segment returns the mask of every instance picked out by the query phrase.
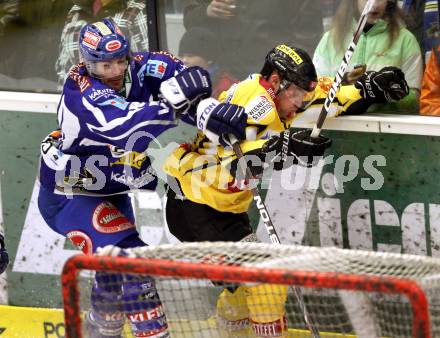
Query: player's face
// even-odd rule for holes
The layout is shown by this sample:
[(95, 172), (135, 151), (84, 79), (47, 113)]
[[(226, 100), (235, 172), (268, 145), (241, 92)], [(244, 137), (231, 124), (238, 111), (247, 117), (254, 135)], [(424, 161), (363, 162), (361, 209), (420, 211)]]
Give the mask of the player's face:
[(279, 116), (284, 119), (292, 117), (298, 110), (302, 105), (305, 97), (308, 92), (305, 90), (299, 87), (292, 83), (287, 89), (283, 90), (278, 94), (277, 99), (277, 108)]
[(128, 66), (126, 57), (121, 57), (113, 60), (98, 62), (96, 64), (95, 73), (103, 83), (107, 85), (117, 91), (121, 90), (123, 85), (124, 80), (125, 72)]
[[(382, 18), (385, 12), (388, 0), (375, 0), (374, 3), (370, 13), (368, 16), (367, 22), (371, 24), (374, 24), (378, 19)], [(367, 2), (367, 0), (357, 0), (358, 8), (358, 9), (361, 14), (364, 8), (364, 7)]]

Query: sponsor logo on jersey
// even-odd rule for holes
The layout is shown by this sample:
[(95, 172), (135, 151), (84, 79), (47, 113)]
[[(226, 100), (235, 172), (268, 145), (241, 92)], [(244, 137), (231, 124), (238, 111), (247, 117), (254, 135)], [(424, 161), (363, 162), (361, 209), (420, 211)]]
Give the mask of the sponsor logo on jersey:
[(140, 170), (147, 157), (146, 154), (133, 151), (134, 152), (129, 152), (122, 155), (123, 156), (118, 156), (118, 158), (115, 162), (111, 163), (110, 162), (110, 166), (117, 165), (128, 165), (132, 167)]
[(249, 319), (247, 318), (240, 319), (236, 320), (228, 320), (220, 316), (217, 316), (217, 322), (219, 326), (229, 331), (238, 331), (248, 327), (249, 323)]
[(114, 90), (110, 88), (100, 89), (94, 89), (93, 87), (92, 92), (92, 93), (88, 95), (90, 99), (94, 101), (102, 97), (104, 97), (115, 96), (115, 92)]
[(116, 40), (112, 40), (108, 42), (107, 42), (105, 46), (105, 49), (110, 52), (116, 51), (116, 50), (120, 49), (122, 45), (120, 41)]
[(261, 95), (251, 100), (251, 101), (246, 107), (246, 112), (253, 120), (257, 121), (257, 122), (261, 120), (273, 109), (273, 105), (265, 95)]
[(127, 174), (125, 170), (121, 173), (115, 172), (111, 172), (111, 180), (125, 185), (131, 188), (137, 189), (142, 187), (154, 181), (156, 174), (152, 168), (149, 167), (145, 170), (141, 170), (139, 177), (134, 178), (132, 174)]
[(299, 54), (297, 54), (295, 50), (286, 45), (280, 45), (275, 48), (278, 50), (285, 53), (286, 54), (298, 65), (303, 63), (303, 59), (301, 58)]
[(104, 312), (100, 312), (99, 314), (105, 321), (112, 322), (118, 322), (125, 319), (125, 313), (123, 312), (110, 312), (112, 313)]
[(113, 204), (109, 202), (103, 202), (98, 205), (95, 209), (93, 213), (92, 220), (93, 227), (99, 232), (104, 233), (114, 233), (126, 230), (135, 227)]
[(270, 87), (266, 89), (268, 93), (271, 97), (273, 100), (276, 96), (276, 95), (273, 88), (271, 87)]
[(147, 321), (148, 321), (162, 317), (165, 315), (162, 305), (160, 305), (155, 308), (151, 310), (142, 311), (129, 314), (127, 316), (132, 323)]
[(251, 322), (252, 324), (252, 329), (254, 333), (258, 336), (268, 336), (273, 337), (278, 336), (285, 330), (286, 324), (285, 319), (281, 320), (277, 320), (272, 322), (264, 323)]
[(162, 79), (164, 75), (167, 67), (167, 65), (165, 62), (157, 60), (149, 60), (145, 66), (145, 73), (150, 76), (151, 76)]
[(101, 39), (101, 37), (97, 35), (92, 32), (88, 31), (86, 31), (84, 35), (83, 42), (83, 44), (90, 48), (95, 49), (96, 51), (97, 46), (99, 43)]
[(73, 244), (79, 248), (84, 253), (88, 255), (93, 253), (93, 247), (92, 242), (89, 236), (83, 232), (79, 230), (75, 230), (67, 233), (67, 238), (69, 238)]
[(137, 73), (140, 85), (142, 88), (145, 75), (155, 77), (160, 79), (164, 76), (167, 66), (166, 62), (155, 60), (150, 60), (145, 64), (141, 67)]
[(110, 105), (115, 107), (121, 110), (126, 110), (128, 106), (130, 103), (126, 101), (125, 100), (123, 97), (115, 97), (113, 98), (100, 103), (98, 103), (98, 105), (103, 106), (108, 106)]

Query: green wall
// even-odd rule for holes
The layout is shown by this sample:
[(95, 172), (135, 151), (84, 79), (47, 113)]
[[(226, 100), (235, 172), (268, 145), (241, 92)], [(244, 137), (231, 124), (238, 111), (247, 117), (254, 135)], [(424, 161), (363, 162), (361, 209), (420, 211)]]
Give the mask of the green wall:
[[(302, 192), (287, 192), (277, 187), (262, 192), (277, 228), (281, 234), (284, 242), (311, 245), (334, 245), (345, 248), (390, 251), (440, 256), (440, 200), (438, 192), (438, 170), (440, 137), (331, 131), (325, 131), (334, 141), (329, 153), (334, 158), (333, 163), (323, 167), (319, 189), (310, 191), (310, 200), (306, 207), (306, 217), (302, 219), (298, 216), (305, 211), (299, 202)], [(1, 198), (7, 246), (12, 259), (8, 272), (9, 298), (10, 305), (53, 307), (61, 307), (59, 275), (64, 259), (75, 252), (69, 244), (56, 235), (35, 216), (36, 206), (31, 199), (38, 167), (39, 143), (56, 125), (56, 114), (45, 114), (18, 112), (0, 112), (0, 148)], [(145, 234), (145, 240), (151, 244), (163, 243), (169, 240), (163, 228), (163, 215), (160, 209), (137, 208), (138, 224)], [(360, 165), (359, 171), (350, 182), (342, 184), (344, 192), (336, 192), (327, 184), (335, 174), (335, 167), (349, 163), (344, 158), (358, 161)], [(366, 160), (371, 154), (386, 159), (386, 167), (373, 166), (383, 175), (383, 185), (379, 190), (367, 191), (362, 188), (362, 179), (370, 179), (372, 173), (362, 167)], [(191, 139), (193, 131), (186, 127), (182, 127), (163, 136), (160, 140), (162, 145), (172, 147), (174, 140), (181, 141)], [(256, 228), (258, 222), (258, 215), (252, 207), (251, 220)], [(157, 235), (156, 243), (149, 242), (152, 229)], [(282, 205), (272, 202), (276, 196), (282, 196)], [(300, 243), (294, 237), (302, 233)], [(264, 232), (260, 224), (259, 233)], [(159, 189), (161, 195), (164, 189)]]

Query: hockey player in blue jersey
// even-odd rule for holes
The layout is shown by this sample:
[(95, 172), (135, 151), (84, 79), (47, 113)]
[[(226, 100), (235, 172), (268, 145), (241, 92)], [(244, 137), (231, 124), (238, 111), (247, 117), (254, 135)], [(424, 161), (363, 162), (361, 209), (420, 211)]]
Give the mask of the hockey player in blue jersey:
[[(133, 189), (155, 189), (158, 182), (146, 152), (149, 143), (166, 130), (175, 126), (178, 118), (193, 124), (204, 131), (218, 135), (223, 142), (224, 135), (233, 134), (240, 139), (245, 139), (244, 130), (246, 116), (243, 108), (236, 105), (203, 100), (211, 95), (211, 85), (209, 74), (200, 67), (185, 68), (181, 61), (166, 52), (153, 52), (131, 53), (127, 39), (111, 19), (105, 19), (99, 22), (85, 25), (81, 31), (79, 40), (82, 62), (71, 69), (64, 85), (57, 113), (59, 130), (50, 134), (43, 142), (41, 148), (42, 155), (39, 177), (41, 183), (38, 204), (42, 216), (52, 229), (68, 238), (86, 254), (96, 253), (97, 248), (111, 244), (123, 248), (127, 248), (146, 245), (139, 237), (128, 192)], [(97, 272), (91, 296), (91, 310), (87, 316), (88, 337), (120, 337), (125, 317), (129, 320), (135, 337), (169, 338), (166, 318), (153, 279), (146, 277), (140, 280), (128, 275)]]

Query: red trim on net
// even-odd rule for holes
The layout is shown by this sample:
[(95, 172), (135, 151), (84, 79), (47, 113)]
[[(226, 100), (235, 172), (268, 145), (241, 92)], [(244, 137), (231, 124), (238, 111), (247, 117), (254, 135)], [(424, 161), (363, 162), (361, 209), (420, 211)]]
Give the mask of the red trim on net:
[(414, 318), (413, 323), (413, 338), (430, 338), (430, 323), (427, 300), (424, 292), (415, 281), (386, 276), (363, 276), (348, 274), (325, 272), (293, 271), (282, 269), (255, 268), (171, 261), (166, 260), (119, 257), (106, 257), (75, 255), (68, 259), (65, 264), (61, 276), (66, 328), (66, 338), (81, 338), (81, 322), (79, 302), (79, 294), (77, 276), (79, 271), (84, 269), (91, 270), (146, 274), (154, 276), (167, 276), (185, 278), (205, 279), (232, 282), (253, 282), (275, 284), (292, 285), (313, 288), (320, 288), (339, 289), (372, 292), (379, 292), (387, 294), (404, 294), (411, 304)]

